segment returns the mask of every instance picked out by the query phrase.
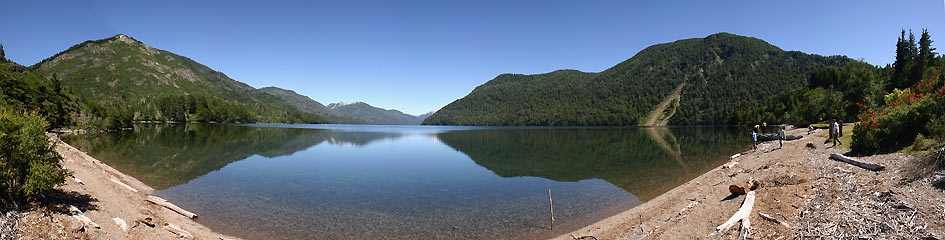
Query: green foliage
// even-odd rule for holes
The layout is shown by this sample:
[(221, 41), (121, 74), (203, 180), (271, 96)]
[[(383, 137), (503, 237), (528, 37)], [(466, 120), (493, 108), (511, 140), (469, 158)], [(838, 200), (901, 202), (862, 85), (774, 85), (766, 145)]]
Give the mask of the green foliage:
[(32, 67), (47, 76), (56, 75), (61, 89), (74, 97), (81, 107), (80, 124), (93, 127), (118, 128), (130, 127), (132, 122), (148, 121), (231, 122), (314, 123), (323, 123), (324, 119), (314, 114), (301, 112), (281, 99), (229, 78), (225, 74), (215, 71), (188, 58), (150, 47), (123, 34), (110, 38), (83, 42), (40, 62)]
[(73, 124), (73, 119), (70, 113), (74, 110), (74, 105), (73, 100), (62, 93), (59, 84), (58, 79), (54, 78), (50, 80), (45, 79), (26, 68), (14, 62), (0, 62), (0, 105), (7, 105), (15, 109), (32, 111), (36, 111), (47, 119), (49, 123), (49, 128), (59, 128)]
[[(897, 42), (896, 61), (891, 70), (892, 74), (887, 88), (891, 92), (882, 97), (885, 105), (872, 106), (860, 105), (862, 111), (858, 116), (860, 122), (855, 129), (851, 147), (852, 151), (862, 153), (877, 153), (897, 151), (915, 143), (917, 136), (925, 136), (935, 141), (945, 142), (945, 71), (940, 64), (945, 64), (936, 57), (928, 31), (924, 30), (917, 46), (912, 33), (906, 41), (904, 29)], [(930, 145), (927, 143), (918, 143), (918, 145)]]
[(6, 196), (16, 199), (24, 198), (31, 199), (40, 195), (64, 181), (65, 171), (59, 164), (61, 157), (55, 150), (55, 146), (49, 142), (45, 134), (48, 124), (38, 112), (25, 112), (14, 110), (6, 106), (0, 106), (0, 187)]
[(882, 69), (861, 61), (850, 61), (843, 68), (829, 67), (814, 70), (810, 74), (809, 85), (780, 93), (760, 101), (743, 104), (736, 112), (733, 122), (743, 124), (754, 124), (759, 122), (784, 123), (802, 126), (826, 119), (836, 118), (846, 122), (852, 122), (863, 107), (873, 107), (879, 105), (882, 101), (882, 87), (884, 83), (879, 76)]
[(901, 35), (897, 41), (896, 56), (892, 78), (886, 90), (891, 91), (895, 88), (903, 89), (912, 86), (920, 80), (925, 78), (925, 75), (929, 67), (935, 66), (935, 48), (931, 47), (932, 41), (927, 30), (924, 28), (920, 39), (917, 43), (914, 35), (910, 29), (908, 40), (905, 35), (905, 30), (902, 30)]
[(700, 39), (689, 39), (648, 47), (631, 58), (600, 73), (588, 73), (572, 70), (561, 70), (549, 73), (532, 75), (504, 74), (478, 87), (465, 97), (451, 103), (426, 120), (423, 124), (448, 125), (545, 125), (554, 126), (575, 125), (579, 126), (600, 125), (635, 125), (681, 84), (685, 83), (676, 113), (670, 120), (670, 124), (677, 125), (730, 123), (737, 107), (786, 91), (807, 85), (806, 81), (809, 71), (826, 66), (841, 66), (850, 60), (844, 56), (826, 57), (782, 50), (761, 40), (724, 33), (719, 33)]
[(940, 141), (945, 140), (945, 132), (943, 128), (945, 117), (945, 81), (942, 80), (945, 75), (945, 71), (940, 67), (937, 74), (929, 81), (921, 80), (912, 87), (904, 90), (896, 89), (884, 97), (887, 103), (876, 110), (867, 108), (859, 115), (860, 123), (854, 130), (854, 136), (851, 146), (852, 151), (862, 153), (880, 153), (897, 151), (913, 143), (917, 135), (921, 134)]

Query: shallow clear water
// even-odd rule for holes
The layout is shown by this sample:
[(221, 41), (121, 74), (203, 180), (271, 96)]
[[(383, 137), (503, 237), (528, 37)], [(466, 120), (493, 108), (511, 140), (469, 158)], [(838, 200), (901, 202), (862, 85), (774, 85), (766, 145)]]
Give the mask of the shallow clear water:
[[(724, 158), (747, 147), (747, 133), (724, 127), (663, 128), (525, 128), (318, 125), (192, 125), (137, 125), (134, 131), (67, 137), (66, 141), (114, 167), (158, 189), (156, 194), (200, 215), (199, 221), (216, 231), (252, 239), (367, 239), (390, 238), (450, 239), (541, 239), (563, 234), (640, 204), (724, 162)], [(555, 228), (550, 230), (548, 192), (549, 187), (554, 197)]]

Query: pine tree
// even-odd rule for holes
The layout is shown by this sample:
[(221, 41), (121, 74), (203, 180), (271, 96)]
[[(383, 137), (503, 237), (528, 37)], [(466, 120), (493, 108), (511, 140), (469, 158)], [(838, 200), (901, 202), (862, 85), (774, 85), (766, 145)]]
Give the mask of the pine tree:
[(918, 57), (921, 58), (920, 60), (927, 64), (927, 67), (930, 67), (936, 64), (935, 63), (936, 57), (935, 48), (931, 47), (932, 41), (927, 30), (928, 29), (924, 29), (919, 41), (919, 48)]
[(933, 48), (931, 48), (931, 41), (927, 29), (923, 29), (923, 32), (918, 44), (919, 46), (915, 47), (915, 55), (913, 60), (914, 64), (913, 64), (909, 78), (909, 83), (906, 87), (910, 86), (915, 83), (922, 79), (925, 71), (929, 66), (930, 62), (934, 60)]
[(5, 53), (3, 49), (3, 45), (1, 43), (0, 46), (0, 61), (4, 61), (6, 60), (5, 57)]

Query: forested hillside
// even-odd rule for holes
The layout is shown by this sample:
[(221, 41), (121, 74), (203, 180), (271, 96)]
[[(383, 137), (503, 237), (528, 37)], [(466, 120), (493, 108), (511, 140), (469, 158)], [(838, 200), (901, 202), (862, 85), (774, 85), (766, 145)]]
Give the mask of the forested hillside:
[(49, 128), (58, 128), (70, 125), (74, 122), (70, 114), (76, 107), (73, 101), (67, 95), (63, 94), (60, 82), (46, 79), (28, 68), (17, 63), (4, 59), (2, 45), (0, 45), (0, 109), (6, 108), (19, 114), (34, 111), (42, 115), (49, 124)]
[(734, 123), (737, 119), (732, 116), (740, 105), (807, 85), (808, 72), (827, 66), (844, 66), (851, 59), (841, 56), (826, 57), (794, 51), (785, 51), (759, 39), (724, 33), (720, 33), (699, 39), (687, 39), (648, 47), (631, 58), (600, 73), (589, 73), (572, 70), (563, 70), (537, 75), (504, 74), (478, 87), (465, 97), (449, 104), (427, 119), (424, 124), (445, 125), (636, 125), (677, 87), (684, 83), (676, 113), (668, 122), (673, 125)]
[(60, 81), (64, 92), (73, 97), (81, 108), (79, 123), (83, 125), (96, 125), (109, 128), (128, 126), (134, 121), (211, 122), (271, 122), (294, 123), (319, 123), (325, 121), (320, 116), (300, 111), (279, 98), (257, 90), (250, 86), (232, 79), (223, 74), (185, 57), (151, 47), (125, 35), (119, 35), (109, 38), (81, 43), (42, 61), (31, 67), (47, 78)]

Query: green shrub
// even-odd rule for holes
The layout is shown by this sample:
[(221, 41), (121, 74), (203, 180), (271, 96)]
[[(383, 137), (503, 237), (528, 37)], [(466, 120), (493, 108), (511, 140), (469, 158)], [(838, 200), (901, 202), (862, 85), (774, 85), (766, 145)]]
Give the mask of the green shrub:
[(929, 135), (934, 138), (938, 138), (937, 140), (941, 141), (945, 141), (945, 114), (936, 117), (931, 120), (926, 126), (929, 132)]
[(854, 137), (851, 144), (851, 150), (860, 153), (880, 153), (893, 152), (898, 150), (913, 143), (917, 135), (925, 130), (924, 126), (928, 123), (931, 116), (928, 110), (933, 104), (931, 98), (926, 98), (913, 103), (889, 107), (877, 114), (871, 117), (861, 118), (861, 122), (854, 130)]
[(5, 196), (20, 200), (25, 197), (28, 201), (51, 189), (56, 185), (64, 182), (66, 172), (60, 165), (61, 156), (55, 150), (55, 144), (51, 144), (45, 134), (48, 124), (43, 116), (35, 112), (24, 113), (0, 105), (0, 188)]

